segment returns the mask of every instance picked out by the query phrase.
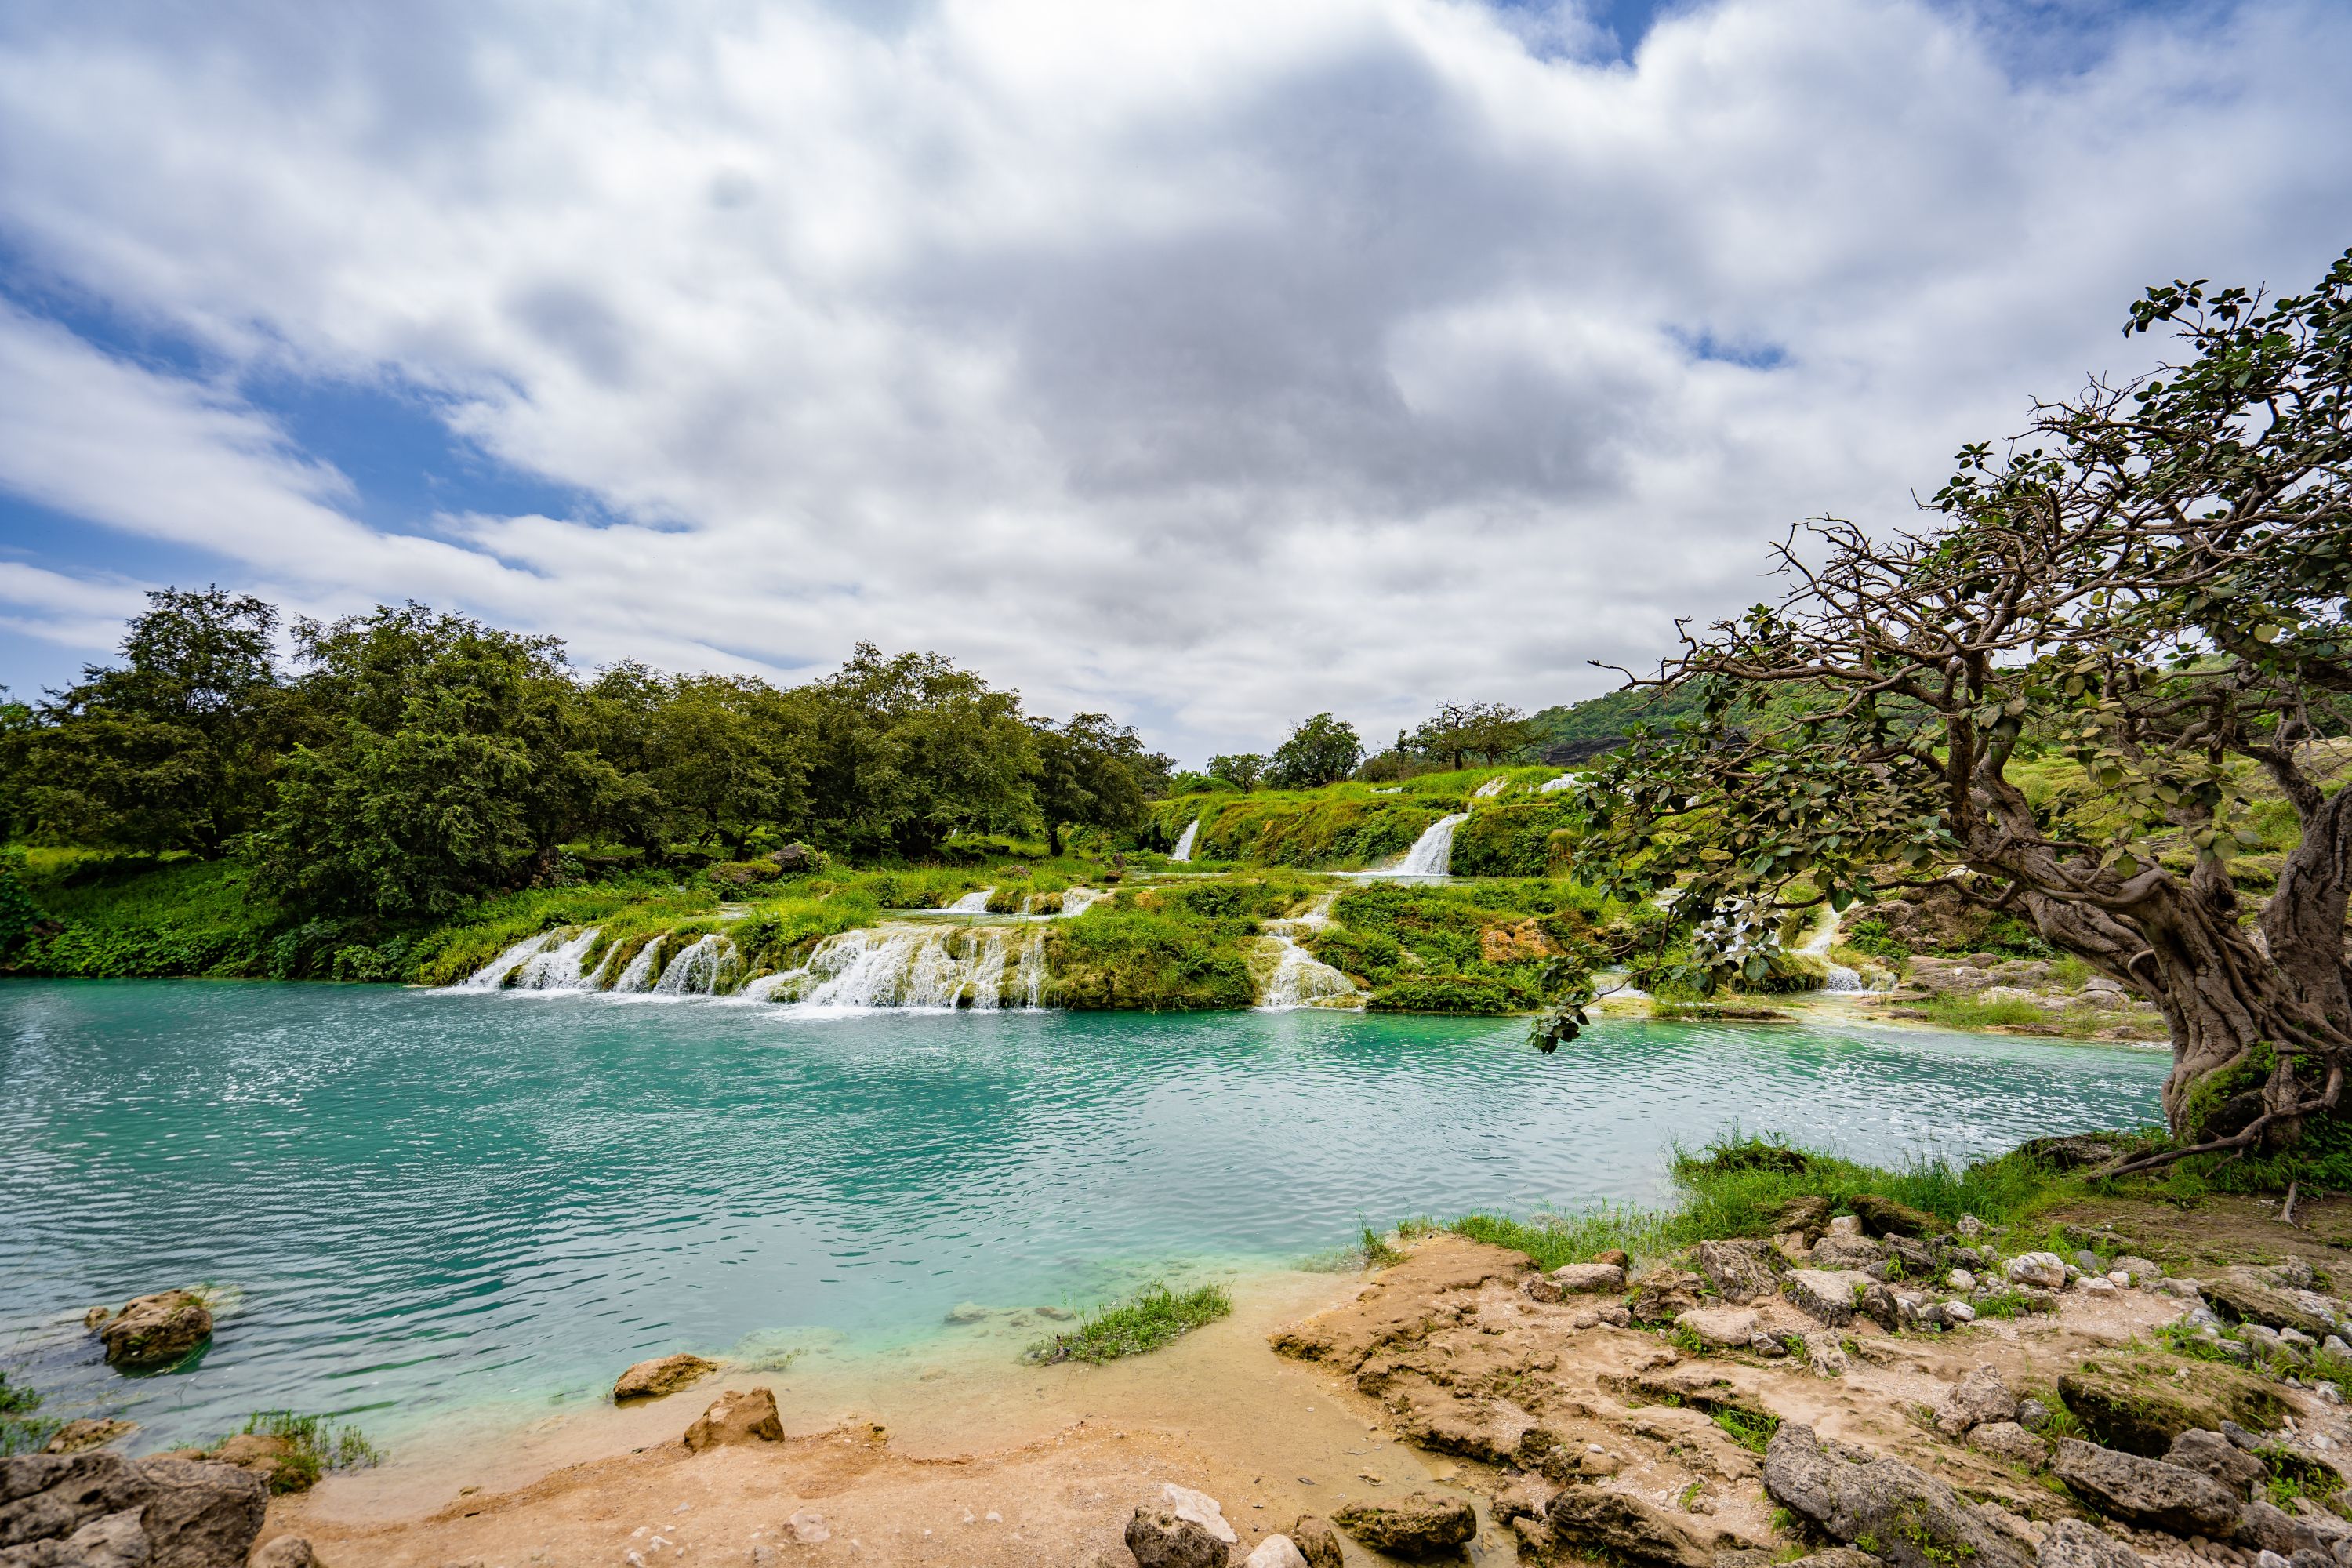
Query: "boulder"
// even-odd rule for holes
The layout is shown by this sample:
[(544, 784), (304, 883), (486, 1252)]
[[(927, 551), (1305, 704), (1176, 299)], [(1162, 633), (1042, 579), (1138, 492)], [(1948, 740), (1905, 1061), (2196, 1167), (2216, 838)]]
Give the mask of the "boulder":
[(1391, 1503), (1355, 1503), (1334, 1510), (1332, 1517), (1338, 1526), (1371, 1549), (1408, 1559), (1425, 1560), (1454, 1552), (1470, 1542), (1477, 1532), (1476, 1516), (1471, 1506), (1461, 1499), (1416, 1492)]
[(2224, 1484), (2242, 1499), (2249, 1495), (2252, 1487), (2264, 1479), (2268, 1470), (2263, 1461), (2229, 1441), (2219, 1430), (2191, 1429), (2176, 1436), (2164, 1457), (2166, 1462), (2201, 1471)]
[(1904, 1462), (1840, 1444), (1824, 1444), (1809, 1426), (1783, 1422), (1768, 1445), (1762, 1468), (1765, 1489), (1774, 1500), (1839, 1542), (1859, 1545), (1898, 1568), (1944, 1568), (1958, 1560), (1975, 1568), (2031, 1568), (2032, 1556), (1983, 1509), (1963, 1503), (1948, 1485)]
[(1584, 1556), (1623, 1563), (1656, 1564), (1665, 1568), (1711, 1568), (1717, 1552), (1736, 1544), (1727, 1531), (1687, 1516), (1671, 1513), (1639, 1498), (1591, 1487), (1571, 1487), (1554, 1497), (1546, 1515), (1556, 1541)]
[(1783, 1203), (1771, 1217), (1772, 1229), (1777, 1232), (1798, 1231), (1811, 1237), (1821, 1235), (1830, 1224), (1832, 1205), (1831, 1200), (1820, 1194), (1804, 1194), (1789, 1199)]
[(1162, 1500), (1167, 1509), (1178, 1517), (1194, 1523), (1228, 1546), (1237, 1544), (1238, 1535), (1223, 1515), (1221, 1503), (1205, 1493), (1171, 1482), (1162, 1485)]
[(152, 1560), (149, 1539), (144, 1530), (142, 1510), (129, 1509), (94, 1519), (62, 1539), (53, 1538), (0, 1550), (0, 1563), (12, 1568), (146, 1568)]
[(1775, 1253), (1768, 1244), (1753, 1241), (1702, 1241), (1694, 1251), (1695, 1263), (1724, 1300), (1738, 1305), (1777, 1296), (1779, 1292), (1778, 1270), (1773, 1267)]
[(2008, 1388), (1994, 1367), (1986, 1363), (1971, 1372), (1951, 1389), (1935, 1413), (1936, 1426), (1948, 1436), (1958, 1438), (1977, 1426), (1987, 1423), (2016, 1423), (2018, 1413), (2018, 1397)]
[(78, 1418), (67, 1422), (53, 1435), (42, 1451), (51, 1455), (69, 1455), (101, 1447), (137, 1430), (137, 1423), (112, 1418)]
[(2145, 1562), (2137, 1552), (2083, 1521), (2065, 1517), (2049, 1526), (2039, 1554), (2041, 1568), (2144, 1568)]
[(2310, 1310), (2284, 1293), (2256, 1284), (2241, 1276), (2224, 1275), (2203, 1282), (2203, 1294), (2208, 1302), (2228, 1321), (2261, 1324), (2274, 1330), (2296, 1330), (2312, 1336), (2315, 1342), (2335, 1331), (2336, 1326), (2329, 1318)]
[(1800, 1341), (1803, 1347), (1805, 1360), (1816, 1376), (1825, 1379), (1843, 1376), (1850, 1369), (1850, 1363), (1837, 1335), (1825, 1330), (1802, 1334)]
[(1555, 1269), (1547, 1277), (1563, 1291), (1570, 1293), (1614, 1293), (1625, 1289), (1625, 1272), (1622, 1265), (1609, 1262), (1566, 1265)]
[(187, 1289), (174, 1289), (136, 1298), (98, 1329), (108, 1363), (132, 1370), (165, 1365), (183, 1358), (212, 1337), (215, 1320), (201, 1297)]
[(2054, 1252), (2038, 1251), (2021, 1254), (2008, 1260), (2004, 1269), (2005, 1278), (2011, 1283), (2053, 1291), (2063, 1290), (2067, 1283), (2065, 1263)]
[(2233, 1532), (2242, 1510), (2239, 1500), (2226, 1486), (2203, 1472), (2070, 1438), (2059, 1440), (2053, 1470), (2079, 1497), (2113, 1517), (2179, 1534), (2227, 1539)]
[(1755, 1310), (1742, 1307), (1696, 1308), (1677, 1315), (1676, 1327), (1696, 1336), (1706, 1348), (1748, 1348), (1762, 1326), (1761, 1317)]
[(1696, 1272), (1663, 1266), (1654, 1269), (1636, 1284), (1634, 1296), (1629, 1305), (1633, 1318), (1648, 1322), (1667, 1322), (1701, 1304), (1704, 1281)]
[(2289, 1559), (2301, 1551), (2326, 1551), (2328, 1545), (2310, 1525), (2263, 1500), (2258, 1500), (2242, 1509), (2234, 1533), (2235, 1543), (2247, 1550), (2273, 1552)]
[(1344, 1552), (1337, 1532), (1328, 1521), (1315, 1515), (1300, 1515), (1290, 1527), (1289, 1537), (1305, 1558), (1309, 1568), (1344, 1568)]
[(2003, 1462), (2037, 1471), (2047, 1462), (2048, 1451), (2043, 1441), (2014, 1420), (1980, 1423), (1969, 1429), (1966, 1439), (1969, 1446)]
[(1891, 1261), (1899, 1262), (1907, 1277), (1921, 1280), (1933, 1280), (1943, 1271), (1937, 1251), (1927, 1243), (1895, 1235), (1881, 1238)]
[(1123, 1539), (1139, 1568), (1224, 1568), (1229, 1560), (1229, 1546), (1199, 1524), (1165, 1508), (1139, 1507), (1126, 1528)]
[(1885, 1261), (1886, 1254), (1883, 1244), (1866, 1237), (1843, 1235), (1832, 1233), (1822, 1237), (1811, 1249), (1811, 1265), (1817, 1269), (1861, 1269)]
[(1880, 1560), (1854, 1547), (1830, 1546), (1790, 1561), (1780, 1568), (1883, 1568)]
[(821, 852), (803, 843), (793, 842), (772, 852), (769, 858), (781, 872), (796, 873), (817, 869), (824, 863)]
[(614, 1402), (665, 1396), (683, 1389), (719, 1369), (717, 1363), (691, 1354), (682, 1352), (636, 1363), (622, 1373), (612, 1389)]
[[(201, 1568), (242, 1564), (262, 1524), (268, 1496), (260, 1479), (230, 1467), (161, 1457), (131, 1460), (110, 1450), (0, 1458), (0, 1549), (49, 1544), (48, 1560), (62, 1566), (84, 1562), (97, 1568), (118, 1562), (147, 1568)], [(83, 1531), (110, 1520), (84, 1538)]]
[(1277, 1533), (1267, 1536), (1244, 1559), (1244, 1568), (1308, 1568), (1307, 1560), (1288, 1536)]
[(2219, 1430), (2227, 1414), (2218, 1403), (2187, 1388), (2166, 1387), (2095, 1373), (2077, 1373), (2062, 1375), (2057, 1384), (2061, 1400), (2092, 1436), (2106, 1447), (2153, 1459), (2165, 1455), (2179, 1434), (2193, 1429)]
[(313, 1548), (306, 1538), (290, 1534), (278, 1536), (257, 1550), (250, 1560), (250, 1568), (320, 1568)]
[(1864, 1287), (1856, 1300), (1855, 1310), (1887, 1332), (1895, 1332), (1904, 1322), (1903, 1302), (1884, 1283), (1874, 1280)]
[(1940, 1227), (1934, 1216), (1898, 1201), (1865, 1193), (1849, 1197), (1845, 1205), (1861, 1221), (1865, 1231), (1872, 1236), (1895, 1236), (1916, 1238), (1934, 1235)]
[(1866, 1275), (1854, 1271), (1808, 1268), (1790, 1271), (1782, 1285), (1787, 1299), (1803, 1312), (1826, 1325), (1835, 1327), (1853, 1322), (1858, 1295), (1874, 1282)]
[(715, 1447), (780, 1441), (783, 1435), (773, 1394), (766, 1386), (723, 1394), (688, 1429), (683, 1437), (688, 1450), (699, 1452)]

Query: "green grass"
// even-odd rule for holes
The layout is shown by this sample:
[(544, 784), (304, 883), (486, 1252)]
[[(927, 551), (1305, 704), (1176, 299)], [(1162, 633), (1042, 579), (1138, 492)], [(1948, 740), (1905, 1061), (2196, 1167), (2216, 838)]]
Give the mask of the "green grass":
[(383, 1457), (355, 1426), (336, 1423), (326, 1417), (282, 1410), (258, 1412), (248, 1418), (241, 1433), (278, 1439), (289, 1445), (291, 1451), (282, 1459), (269, 1479), (272, 1491), (282, 1494), (305, 1490), (315, 1484), (326, 1471), (363, 1468), (377, 1463)]
[(1444, 1227), (1466, 1237), (1524, 1252), (1545, 1272), (1569, 1263), (1590, 1261), (1598, 1252), (1621, 1249), (1638, 1260), (1658, 1256), (1681, 1245), (1675, 1214), (1627, 1205), (1603, 1205), (1576, 1213), (1544, 1215), (1526, 1221), (1498, 1215), (1474, 1214), (1455, 1219)]
[(1717, 1406), (1709, 1412), (1709, 1418), (1738, 1445), (1759, 1456), (1763, 1454), (1780, 1423), (1779, 1416), (1733, 1406)]
[(43, 1402), (40, 1393), (22, 1384), (11, 1385), (5, 1372), (0, 1372), (0, 1457), (38, 1453), (64, 1423), (35, 1415)]
[(1155, 1284), (1132, 1297), (1083, 1315), (1078, 1327), (1035, 1342), (1024, 1358), (1041, 1365), (1073, 1360), (1097, 1364), (1160, 1349), (1194, 1329), (1231, 1315), (1232, 1300), (1221, 1287), (1208, 1284), (1179, 1295), (1163, 1284)]

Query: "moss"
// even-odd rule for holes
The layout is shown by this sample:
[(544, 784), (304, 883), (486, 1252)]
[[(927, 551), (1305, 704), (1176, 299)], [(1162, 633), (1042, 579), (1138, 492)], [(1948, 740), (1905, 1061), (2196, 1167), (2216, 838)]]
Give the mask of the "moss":
[(1454, 831), (1450, 868), (1457, 876), (1538, 878), (1557, 874), (1572, 850), (1581, 821), (1581, 811), (1559, 795), (1536, 800), (1479, 805)]
[(1045, 1003), (1076, 1010), (1126, 1009), (1158, 1011), (1247, 1007), (1255, 1001), (1255, 989), (1242, 945), (1252, 929), (1244, 923), (1196, 919), (1131, 907), (1106, 909), (1099, 906), (1076, 920), (1057, 923), (1047, 932)]

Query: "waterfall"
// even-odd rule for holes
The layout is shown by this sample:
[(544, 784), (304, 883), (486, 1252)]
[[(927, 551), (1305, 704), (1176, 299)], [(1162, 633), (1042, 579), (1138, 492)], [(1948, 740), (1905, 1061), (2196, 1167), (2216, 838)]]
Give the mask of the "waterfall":
[(1170, 857), (1171, 862), (1190, 862), (1201, 823), (1197, 817), (1182, 831)]
[(959, 914), (980, 914), (987, 912), (988, 901), (993, 891), (992, 888), (982, 888), (967, 893), (940, 908), (939, 912)]
[(1292, 919), (1265, 921), (1264, 933), (1259, 939), (1259, 957), (1271, 964), (1261, 984), (1257, 1005), (1261, 1010), (1286, 1010), (1307, 1006), (1349, 1007), (1361, 1005), (1360, 993), (1347, 974), (1316, 959), (1296, 938), (1327, 924), (1336, 894), (1326, 894)]
[(1064, 893), (1061, 913), (1066, 917), (1082, 914), (1095, 904), (1113, 896), (1109, 891), (1085, 888), (1071, 888)]
[(648, 939), (622, 971), (610, 988), (614, 994), (636, 994), (649, 992), (653, 986), (653, 964), (664, 939), (657, 936)]
[(776, 993), (789, 985), (795, 987), (808, 977), (808, 970), (805, 966), (758, 977), (747, 983), (736, 994), (742, 999), (759, 1002), (772, 1002), (776, 1000)]
[(670, 961), (652, 988), (654, 994), (665, 995), (715, 995), (729, 968), (740, 966), (734, 944), (725, 936), (713, 933), (699, 938)]
[(1042, 995), (1045, 978), (1045, 944), (1042, 940), (1031, 940), (1024, 949), (1014, 983), (1022, 1000), (1021, 1005), (1030, 1008), (1042, 1007)]
[(495, 959), (473, 973), (460, 984), (459, 989), (496, 989), (504, 985), (511, 975), (554, 938), (552, 933), (541, 932), (524, 939), (508, 947)]
[(1444, 876), (1449, 873), (1451, 850), (1456, 826), (1467, 818), (1466, 812), (1444, 816), (1423, 832), (1399, 863), (1389, 869), (1392, 874), (1409, 876)]
[(1827, 955), (1841, 929), (1843, 918), (1832, 910), (1825, 925), (1796, 951), (1801, 953), (1822, 958), (1827, 967), (1827, 974), (1822, 988), (1824, 992), (1848, 994), (1866, 992), (1859, 972), (1828, 959)]
[(1484, 783), (1473, 792), (1472, 798), (1487, 798), (1499, 795), (1509, 784), (1508, 775), (1499, 775)]
[(1574, 779), (1570, 773), (1563, 773), (1540, 784), (1538, 793), (1542, 794), (1555, 793), (1570, 787)]
[[(858, 930), (827, 938), (810, 957), (801, 1005), (824, 1008), (995, 1009), (1003, 1006), (1036, 1006), (1043, 982), (1043, 939), (1033, 931), (1016, 934), (1003, 929), (943, 931), (935, 928), (903, 926)], [(1013, 941), (1024, 944), (1012, 996), (1007, 996), (1003, 979)]]
[(582, 970), (585, 955), (599, 937), (599, 928), (588, 927), (532, 956), (516, 971), (510, 984), (515, 990), (576, 992), (592, 988)]

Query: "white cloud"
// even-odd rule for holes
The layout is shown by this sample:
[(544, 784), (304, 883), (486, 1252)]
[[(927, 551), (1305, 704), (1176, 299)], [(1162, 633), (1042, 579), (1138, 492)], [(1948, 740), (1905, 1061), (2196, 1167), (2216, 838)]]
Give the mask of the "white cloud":
[[(33, 373), (0, 396), (0, 482), (116, 528), (227, 552), (294, 603), (340, 607), (413, 595), (569, 637), (583, 657), (790, 672), (835, 663), (856, 638), (950, 652), (1051, 708), (1109, 707), (1188, 754), (1276, 739), (1283, 721), (1328, 706), (1380, 734), (1444, 696), (1542, 702), (1601, 688), (1583, 660), (1654, 658), (1677, 614), (1722, 612), (1754, 598), (1767, 534), (1824, 508), (1896, 521), (1959, 442), (2013, 427), (2027, 399), (2147, 353), (2114, 330), (2140, 284), (2180, 274), (2304, 283), (2344, 244), (2352, 198), (2352, 15), (2315, 0), (2117, 24), (2066, 71), (2017, 75), (2014, 42), (1969, 11), (1895, 0), (1726, 0), (1663, 20), (1629, 65), (1577, 58), (1588, 32), (1570, 12), (1533, 27), (1450, 0), (1329, 0), (1160, 7), (957, 0), (871, 28), (819, 6), (710, 3), (657, 8), (419, 5), (391, 20), (289, 31), (276, 8), (23, 8), (0, 25), (0, 225), (28, 281), (200, 343), (221, 368), (205, 385), (113, 359), (21, 312), (0, 316), (0, 353)], [(596, 499), (595, 519), (457, 515), (388, 536), (352, 521), (349, 491), (236, 390), (253, 371), (426, 388), (488, 452)], [(1693, 358), (1696, 342), (1727, 345), (1773, 369)]]

